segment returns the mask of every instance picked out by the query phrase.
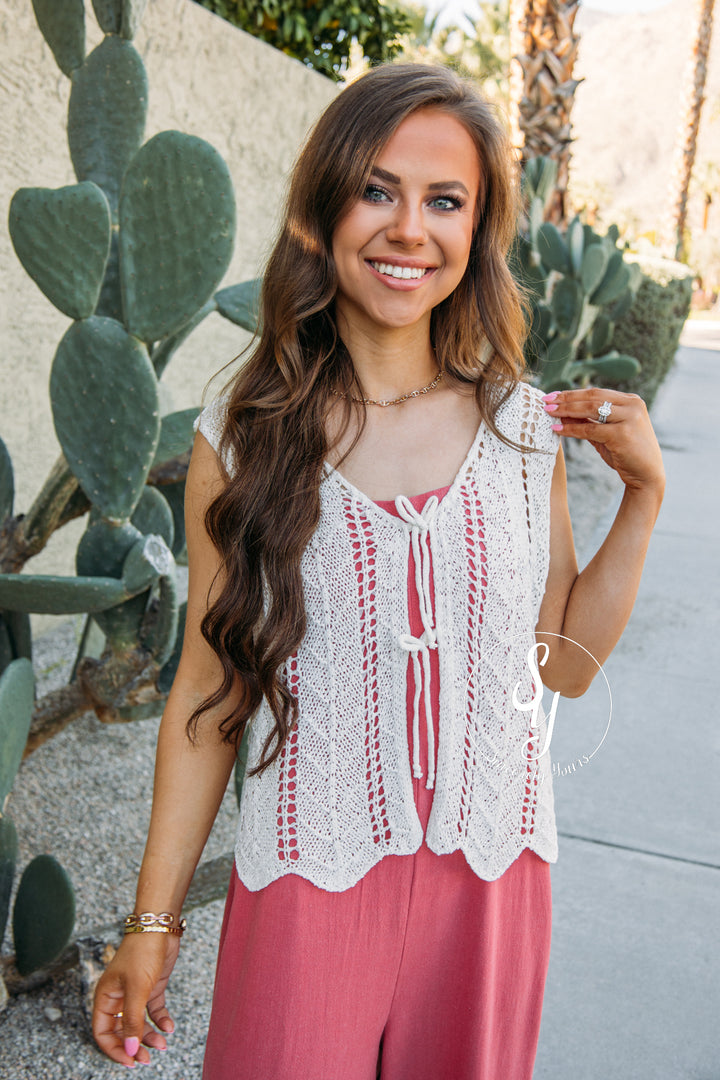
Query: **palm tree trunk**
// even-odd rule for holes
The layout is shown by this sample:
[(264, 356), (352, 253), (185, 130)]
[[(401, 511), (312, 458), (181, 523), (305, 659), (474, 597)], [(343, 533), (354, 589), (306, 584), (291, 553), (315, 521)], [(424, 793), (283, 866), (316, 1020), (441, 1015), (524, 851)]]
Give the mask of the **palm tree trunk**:
[(697, 0), (695, 24), (691, 55), (687, 69), (683, 115), (679, 130), (676, 151), (676, 161), (671, 190), (671, 235), (675, 258), (685, 261), (687, 256), (687, 218), (689, 189), (696, 153), (701, 112), (705, 98), (704, 94), (713, 20), (714, 0)]
[(552, 158), (558, 163), (558, 177), (556, 193), (548, 211), (549, 219), (562, 225), (566, 218), (566, 194), (568, 181), (571, 141), (571, 112), (578, 81), (572, 77), (580, 39), (573, 29), (580, 0), (511, 0), (510, 9), (511, 52), (513, 57), (510, 80), (510, 116), (513, 141), (523, 161), (541, 154)]

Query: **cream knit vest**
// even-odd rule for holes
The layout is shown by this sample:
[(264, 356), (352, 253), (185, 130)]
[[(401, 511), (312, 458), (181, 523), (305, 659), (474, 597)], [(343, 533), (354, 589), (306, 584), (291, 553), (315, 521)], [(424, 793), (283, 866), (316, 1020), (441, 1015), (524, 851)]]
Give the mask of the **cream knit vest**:
[[(352, 886), (384, 855), (415, 853), (424, 838), (414, 803), (406, 704), (408, 656), (412, 656), (416, 689), (413, 760), (418, 775), (418, 696), (422, 692), (430, 702), (428, 649), (438, 649), (440, 680), (439, 744), (436, 758), (430, 741), (427, 786), (435, 789), (425, 840), (438, 855), (460, 849), (478, 877), (496, 880), (526, 846), (551, 863), (558, 859), (549, 753), (545, 753), (545, 716), (533, 727), (530, 714), (512, 703), (532, 701), (535, 687), (528, 662), (549, 562), (550, 486), (559, 439), (542, 407), (541, 391), (521, 382), (497, 414), (497, 427), (512, 438), (547, 451), (525, 455), (501, 442), (481, 423), (467, 456), (444, 499), (430, 498), (420, 514), (401, 496), (395, 501), (401, 518), (388, 514), (327, 464), (321, 486), (321, 519), (302, 560), (307, 619), (306, 637), (285, 664), (285, 679), (299, 703), (299, 719), (277, 760), (259, 776), (245, 778), (236, 847), (237, 874), (248, 889), (256, 891), (287, 872), (301, 875), (325, 890), (340, 891)], [(424, 631), (421, 639), (410, 636), (407, 607), (408, 552), (412, 544)], [(274, 720), (264, 700), (250, 725), (248, 762), (255, 764)], [(219, 398), (200, 415), (195, 425), (217, 449), (222, 430), (224, 406)], [(432, 548), (434, 603), (428, 585), (428, 537)]]

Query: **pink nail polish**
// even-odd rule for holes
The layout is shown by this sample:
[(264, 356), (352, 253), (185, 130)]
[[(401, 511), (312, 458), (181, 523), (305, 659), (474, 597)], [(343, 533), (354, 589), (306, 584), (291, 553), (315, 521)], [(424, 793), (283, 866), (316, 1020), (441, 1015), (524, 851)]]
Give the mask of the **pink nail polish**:
[(126, 1038), (124, 1042), (124, 1049), (127, 1055), (134, 1058), (139, 1048), (139, 1040), (136, 1036), (131, 1038)]
[(558, 390), (553, 392), (549, 393), (542, 396), (542, 401), (551, 401), (557, 398), (559, 394)]
[(558, 404), (552, 403), (545, 403), (543, 407), (548, 412), (556, 410), (558, 408)]
[(551, 425), (552, 430), (558, 432), (563, 430), (563, 426), (561, 423), (557, 423)]

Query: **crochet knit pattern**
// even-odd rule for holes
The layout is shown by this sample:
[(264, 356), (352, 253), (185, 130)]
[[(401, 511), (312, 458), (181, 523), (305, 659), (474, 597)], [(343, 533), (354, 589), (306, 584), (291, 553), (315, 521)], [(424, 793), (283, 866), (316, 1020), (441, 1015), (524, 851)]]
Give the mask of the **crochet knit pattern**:
[[(539, 756), (547, 730), (542, 709), (537, 727), (512, 701), (532, 701), (536, 690), (527, 661), (545, 585), (549, 560), (550, 488), (559, 438), (542, 406), (541, 391), (520, 382), (497, 413), (496, 425), (507, 437), (545, 452), (524, 454), (501, 442), (482, 422), (465, 460), (442, 502), (431, 496), (420, 514), (403, 495), (394, 500), (401, 517), (391, 516), (326, 463), (320, 489), (320, 522), (301, 560), (308, 628), (298, 650), (286, 660), (284, 678), (299, 704), (298, 722), (277, 760), (259, 776), (245, 777), (235, 853), (238, 875), (248, 889), (257, 890), (286, 873), (299, 874), (325, 890), (338, 891), (351, 887), (384, 855), (415, 853), (423, 839), (413, 795), (406, 703), (408, 654), (414, 666), (415, 776), (419, 693), (424, 693), (430, 737), (428, 649), (437, 648), (440, 674), (439, 747), (430, 746), (427, 786), (436, 788), (425, 841), (438, 854), (460, 849), (477, 875), (488, 880), (497, 879), (526, 846), (551, 863), (558, 859), (550, 755)], [(419, 639), (409, 634), (407, 603), (408, 554), (412, 545), (424, 632)], [(250, 722), (248, 762), (254, 765), (275, 722), (265, 700)], [(217, 399), (200, 414), (195, 425), (217, 449), (225, 420), (224, 399)], [(428, 586), (428, 538), (432, 546), (434, 612)]]

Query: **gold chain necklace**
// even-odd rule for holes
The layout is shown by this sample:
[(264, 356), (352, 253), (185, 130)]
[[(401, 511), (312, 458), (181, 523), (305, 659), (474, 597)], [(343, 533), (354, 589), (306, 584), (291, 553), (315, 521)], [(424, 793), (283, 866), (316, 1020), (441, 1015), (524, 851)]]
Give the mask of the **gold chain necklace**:
[[(376, 405), (382, 407), (386, 407), (396, 405), (410, 399), (426, 394), (435, 388), (441, 380), (444, 374), (440, 370), (433, 380), (428, 384), (422, 388), (413, 391), (391, 400), (377, 400), (366, 398), (359, 398), (351, 396), (350, 400), (356, 403), (361, 403), (365, 405)], [(334, 389), (332, 393), (339, 397), (344, 398), (349, 396)]]

